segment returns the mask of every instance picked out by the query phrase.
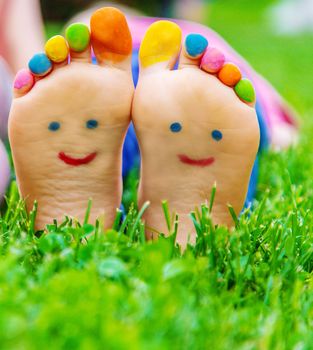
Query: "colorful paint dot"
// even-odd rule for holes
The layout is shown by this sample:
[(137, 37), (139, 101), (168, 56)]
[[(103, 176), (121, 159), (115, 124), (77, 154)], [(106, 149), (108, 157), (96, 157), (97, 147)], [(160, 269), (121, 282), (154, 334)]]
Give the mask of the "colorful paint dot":
[(200, 56), (206, 49), (208, 45), (208, 43), (207, 39), (203, 36), (199, 34), (190, 34), (186, 37), (185, 44), (186, 53), (190, 56), (194, 58)]
[(18, 89), (17, 90), (25, 88), (31, 88), (34, 84), (34, 78), (32, 74), (26, 69), (21, 69), (17, 74), (14, 81), (14, 89)]
[(240, 71), (238, 67), (235, 65), (231, 63), (226, 63), (223, 67), (219, 72), (218, 74), (218, 78), (226, 85), (232, 87), (236, 85), (241, 79), (242, 76)]
[(33, 56), (30, 60), (28, 64), (30, 70), (34, 75), (39, 76), (43, 76), (47, 74), (51, 71), (52, 67), (52, 63), (49, 59), (45, 53), (38, 53)]
[(213, 130), (211, 134), (212, 138), (217, 141), (220, 141), (223, 137), (222, 132), (218, 130)]
[(82, 23), (75, 23), (70, 25), (67, 29), (65, 34), (70, 48), (74, 51), (79, 52), (86, 50), (89, 44), (90, 40), (90, 32), (88, 26)]
[(250, 80), (246, 79), (241, 79), (237, 84), (234, 89), (238, 97), (242, 100), (249, 103), (253, 103), (254, 102), (256, 97), (254, 88)]
[(179, 122), (175, 122), (170, 125), (170, 130), (175, 133), (180, 132), (182, 128), (182, 126)]
[(53, 121), (55, 122), (51, 122), (48, 127), (49, 130), (52, 131), (56, 131), (60, 129), (60, 124), (61, 123), (57, 122)]
[(48, 40), (45, 45), (45, 50), (46, 54), (52, 61), (56, 63), (60, 63), (66, 60), (68, 56), (69, 50), (68, 45), (64, 37), (60, 35), (56, 35)]
[(225, 62), (225, 57), (223, 53), (216, 48), (213, 47), (209, 47), (206, 51), (203, 58), (202, 57), (201, 65), (201, 69), (202, 69), (207, 72), (213, 74), (219, 72), (220, 70), (223, 66)]
[(89, 129), (94, 129), (98, 127), (98, 121), (93, 119), (91, 119), (86, 122), (86, 127)]

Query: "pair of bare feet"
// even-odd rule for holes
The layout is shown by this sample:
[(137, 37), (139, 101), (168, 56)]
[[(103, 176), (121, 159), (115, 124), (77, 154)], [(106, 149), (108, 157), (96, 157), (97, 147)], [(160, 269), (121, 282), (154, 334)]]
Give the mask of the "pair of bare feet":
[[(181, 51), (181, 31), (176, 24), (166, 21), (155, 22), (147, 31), (139, 52), (140, 76), (136, 91), (132, 82), (131, 59), (132, 46), (130, 33), (124, 14), (113, 8), (103, 8), (92, 14), (90, 29), (81, 24), (70, 25), (66, 33), (66, 40), (59, 36), (51, 38), (46, 45), (46, 54), (37, 54), (30, 60), (29, 69), (18, 72), (14, 86), (14, 100), (9, 119), (9, 135), (20, 192), (30, 210), (34, 200), (38, 201), (37, 229), (41, 229), (53, 219), (62, 220), (65, 214), (83, 220), (88, 200), (92, 199), (91, 221), (102, 218), (107, 228), (111, 225), (120, 204), (122, 191), (121, 174), (121, 155), (123, 142), (129, 123), (133, 121), (140, 145), (142, 162), (139, 192), (139, 205), (148, 200), (152, 203), (145, 214), (147, 228), (166, 233), (167, 229), (161, 206), (161, 200), (168, 200), (171, 210), (177, 212), (180, 218), (178, 242), (185, 245), (189, 234), (194, 232), (193, 225), (188, 215), (195, 207), (209, 199), (213, 183), (218, 185), (212, 213), (214, 223), (230, 225), (232, 221), (226, 205), (231, 204), (238, 215), (241, 210), (245, 199), (251, 171), (259, 143), (259, 128), (254, 107), (254, 93), (249, 82), (241, 78), (240, 72), (230, 64), (224, 64), (222, 54), (211, 48), (207, 48), (207, 40), (199, 35), (188, 35)], [(91, 65), (91, 46), (99, 64)], [(179, 70), (171, 70), (180, 54)]]

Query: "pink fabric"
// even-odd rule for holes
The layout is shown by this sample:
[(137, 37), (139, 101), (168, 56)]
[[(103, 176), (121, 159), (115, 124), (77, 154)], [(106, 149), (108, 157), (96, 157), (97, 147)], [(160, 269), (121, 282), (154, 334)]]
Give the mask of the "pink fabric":
[[(253, 69), (249, 64), (216, 33), (214, 31), (203, 25), (182, 20), (170, 19), (172, 21), (178, 24), (182, 30), (184, 37), (190, 33), (197, 33), (201, 34), (207, 38), (209, 42), (209, 46), (219, 48), (225, 55), (226, 61), (230, 61), (239, 66), (243, 74), (252, 81), (255, 87), (258, 101), (260, 104), (264, 113), (264, 118), (267, 125), (270, 138), (273, 129), (282, 123), (297, 127), (296, 118), (295, 113), (269, 83), (257, 73)], [(129, 16), (128, 19), (130, 28), (133, 38), (134, 47), (139, 47), (143, 37), (149, 25), (158, 20), (158, 18), (138, 17)]]

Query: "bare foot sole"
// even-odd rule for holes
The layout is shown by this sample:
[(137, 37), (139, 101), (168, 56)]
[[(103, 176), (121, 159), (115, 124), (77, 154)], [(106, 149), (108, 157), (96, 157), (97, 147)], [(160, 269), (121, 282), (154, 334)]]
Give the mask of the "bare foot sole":
[[(106, 226), (110, 226), (114, 218), (116, 209), (120, 205), (122, 188), (121, 179), (121, 154), (124, 137), (130, 121), (131, 106), (133, 95), (133, 85), (131, 71), (131, 54), (132, 46), (130, 33), (125, 17), (120, 11), (113, 8), (104, 8), (97, 11), (92, 15), (90, 28), (80, 23), (71, 25), (66, 32), (66, 39), (61, 36), (52, 37), (45, 45), (45, 53), (37, 54), (29, 61), (29, 70), (22, 70), (17, 74), (14, 85), (14, 99), (9, 119), (9, 135), (20, 194), (25, 198), (28, 209), (32, 208), (34, 200), (38, 201), (37, 229), (41, 229), (54, 219), (61, 220), (67, 215), (78, 220), (83, 221), (89, 198), (92, 200), (91, 221), (104, 220)], [(96, 56), (99, 65), (91, 65), (91, 46)]]
[(134, 98), (132, 115), (141, 150), (142, 160), (142, 169), (139, 193), (140, 202), (149, 200), (151, 204), (145, 215), (148, 236), (153, 237), (154, 230), (166, 233), (167, 229), (161, 206), (161, 200), (167, 200), (171, 210), (179, 214), (179, 229), (177, 241), (184, 246), (191, 234), (191, 241), (195, 241), (195, 232), (189, 213), (202, 203), (209, 201), (212, 187), (216, 182), (217, 190), (212, 215), (214, 223), (231, 226), (233, 222), (226, 205), (231, 204), (238, 215), (242, 210), (253, 165), (259, 145), (259, 128), (254, 107), (255, 95), (253, 87), (249, 80), (242, 78), (240, 70), (233, 64), (224, 62), (224, 55), (216, 49), (208, 46), (207, 39), (200, 35), (191, 34), (187, 37), (182, 51), (178, 70), (171, 70), (179, 54), (181, 45), (181, 30), (175, 23), (160, 21), (151, 25), (144, 38), (139, 53), (141, 72)]

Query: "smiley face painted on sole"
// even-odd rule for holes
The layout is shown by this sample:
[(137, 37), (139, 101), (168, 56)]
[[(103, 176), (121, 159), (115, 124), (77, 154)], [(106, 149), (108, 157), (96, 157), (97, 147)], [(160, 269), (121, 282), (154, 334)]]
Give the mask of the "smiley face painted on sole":
[[(96, 157), (98, 152), (95, 152), (87, 153), (86, 156), (80, 157), (73, 157), (61, 150), (58, 154), (58, 158), (63, 162), (68, 165), (73, 166), (77, 166), (86, 165), (93, 161)], [(54, 122), (49, 123), (48, 129), (52, 132), (55, 133), (61, 130), (61, 123), (57, 121), (52, 121)], [(98, 121), (94, 119), (91, 119), (86, 122), (86, 128), (92, 130), (93, 130), (97, 129), (99, 125)]]
[[(215, 162), (215, 158), (212, 156), (206, 158), (194, 159), (185, 154), (178, 154), (177, 156), (180, 161), (185, 164), (193, 166), (202, 167), (206, 167), (211, 165)], [(176, 134), (181, 132), (183, 128), (181, 123), (177, 122), (175, 122), (170, 125), (170, 131)], [(222, 140), (223, 136), (222, 132), (216, 129), (212, 131), (210, 135), (213, 140), (217, 141), (217, 142)]]

